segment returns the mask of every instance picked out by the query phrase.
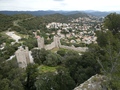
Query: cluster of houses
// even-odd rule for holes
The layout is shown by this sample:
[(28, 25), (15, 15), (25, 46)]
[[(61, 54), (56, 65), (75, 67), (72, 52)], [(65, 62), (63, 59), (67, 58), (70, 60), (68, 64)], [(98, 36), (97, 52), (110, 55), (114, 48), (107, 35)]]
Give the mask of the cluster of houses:
[[(62, 38), (66, 40), (66, 41), (66, 42), (71, 43), (84, 43), (86, 44), (97, 43), (96, 40), (97, 39), (96, 35), (94, 31), (99, 30), (100, 30), (100, 21), (97, 19), (93, 17), (92, 18), (90, 17), (80, 17), (76, 19), (72, 19), (70, 23), (64, 23), (56, 22), (52, 22), (46, 25), (47, 29), (55, 29), (57, 31), (57, 35), (58, 35)], [(53, 31), (53, 34), (55, 34), (55, 31)], [(72, 39), (69, 38), (74, 38), (76, 39)], [(66, 39), (71, 39), (70, 40), (68, 40)]]

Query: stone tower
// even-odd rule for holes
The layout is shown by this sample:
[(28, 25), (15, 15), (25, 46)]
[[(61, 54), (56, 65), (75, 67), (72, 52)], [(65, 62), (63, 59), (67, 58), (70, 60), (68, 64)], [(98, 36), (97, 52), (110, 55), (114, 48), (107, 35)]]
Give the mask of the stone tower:
[(25, 51), (24, 49), (26, 58), (27, 65), (28, 64), (30, 63), (30, 59), (28, 47), (25, 47)]
[(28, 66), (26, 65), (30, 63), (29, 51), (27, 46), (25, 49), (22, 47), (20, 47), (15, 53), (17, 59), (18, 65), (18, 66), (22, 68), (26, 68)]
[(61, 46), (60, 39), (59, 37), (55, 36), (54, 35), (54, 39), (55, 47), (59, 48)]
[(37, 38), (38, 46), (39, 50), (40, 49), (44, 48), (44, 38), (42, 37), (43, 38), (39, 37)]

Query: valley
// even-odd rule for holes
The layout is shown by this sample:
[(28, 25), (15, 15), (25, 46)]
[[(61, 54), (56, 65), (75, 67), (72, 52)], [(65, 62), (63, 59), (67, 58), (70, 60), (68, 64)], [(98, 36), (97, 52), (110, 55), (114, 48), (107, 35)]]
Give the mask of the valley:
[[(108, 16), (113, 18), (112, 15), (116, 18), (112, 20), (119, 20), (119, 14), (114, 13), (109, 15), (105, 17), (101, 16), (97, 16), (90, 14), (81, 12), (69, 14), (67, 11), (66, 13), (59, 13), (36, 16), (28, 14), (20, 14), (8, 15), (0, 14), (1, 21), (0, 22), (0, 80), (0, 90), (5, 90), (2, 88), (6, 87), (6, 90), (16, 90), (16, 88), (20, 90), (78, 90), (77, 87), (78, 85), (79, 90), (87, 88), (89, 90), (92, 88), (96, 89), (97, 84), (100, 90), (110, 88), (114, 88), (107, 85), (113, 80), (112, 84), (115, 88), (114, 82), (115, 84), (116, 80), (111, 78), (116, 76), (114, 74), (120, 74), (116, 71), (119, 70), (119, 48), (120, 44), (119, 35), (119, 24), (118, 26), (119, 21), (114, 21), (115, 25), (118, 28), (111, 27), (111, 19), (109, 20)], [(92, 76), (96, 78), (88, 79)], [(86, 82), (89, 82), (88, 85), (86, 85)], [(102, 79), (105, 78), (105, 80)]]

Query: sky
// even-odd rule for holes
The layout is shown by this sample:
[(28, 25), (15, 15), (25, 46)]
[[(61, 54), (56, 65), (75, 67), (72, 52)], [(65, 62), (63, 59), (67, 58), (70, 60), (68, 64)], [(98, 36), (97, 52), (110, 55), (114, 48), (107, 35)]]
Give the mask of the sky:
[(0, 11), (4, 10), (17, 11), (29, 11), (44, 10), (55, 10), (55, 11), (59, 10), (70, 11), (74, 11), (79, 10), (77, 11), (86, 10), (91, 10), (106, 11), (120, 11), (120, 3), (119, 3), (120, 1), (118, 0), (0, 0)]

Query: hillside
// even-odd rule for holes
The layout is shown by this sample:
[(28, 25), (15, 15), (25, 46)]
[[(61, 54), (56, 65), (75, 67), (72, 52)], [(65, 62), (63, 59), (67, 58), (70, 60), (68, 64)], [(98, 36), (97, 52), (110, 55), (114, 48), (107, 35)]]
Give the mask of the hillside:
[[(27, 14), (4, 15), (0, 14), (0, 46), (0, 90), (73, 90), (76, 86), (75, 90), (84, 89), (96, 90), (104, 87), (108, 89), (115, 90), (120, 90), (120, 83), (118, 79), (120, 75), (119, 71), (120, 67), (120, 40), (119, 25), (120, 15), (115, 13), (108, 15), (105, 19), (83, 13), (79, 13), (73, 12), (75, 13), (67, 16), (68, 11), (65, 15), (57, 13), (49, 15), (39, 16), (35, 16)], [(31, 62), (30, 61), (31, 56), (35, 60)], [(78, 49), (88, 48), (82, 51)]]
[(12, 26), (12, 21), (15, 19), (11, 16), (0, 14), (0, 31), (6, 30)]
[(45, 30), (45, 25), (51, 22), (68, 22), (68, 17), (65, 16), (60, 14), (54, 14), (52, 15), (38, 16), (33, 18), (29, 20), (24, 20), (18, 24), (20, 24), (20, 25), (28, 30), (35, 30), (33, 29), (37, 30), (35, 29), (41, 29)]
[(76, 18), (83, 17), (88, 17), (88, 14), (86, 13), (79, 12), (79, 13), (67, 15), (68, 17), (76, 19)]
[[(68, 15), (80, 13), (84, 13), (97, 16), (102, 17), (104, 17), (109, 14), (113, 12), (106, 12), (94, 11), (90, 10), (80, 11), (55, 11), (49, 10), (47, 11), (0, 11), (1, 14), (11, 15), (20, 14), (30, 14), (36, 16), (41, 16), (54, 14), (58, 13), (64, 15)], [(119, 12), (120, 11), (116, 11), (118, 14)], [(114, 11), (114, 12), (115, 12), (115, 11)]]

